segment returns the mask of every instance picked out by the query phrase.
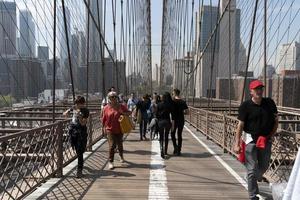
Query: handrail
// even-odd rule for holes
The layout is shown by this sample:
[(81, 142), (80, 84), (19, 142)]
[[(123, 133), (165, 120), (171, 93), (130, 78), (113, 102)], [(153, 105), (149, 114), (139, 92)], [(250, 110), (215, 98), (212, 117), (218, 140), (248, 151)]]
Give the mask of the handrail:
[[(300, 122), (297, 116), (293, 116), (297, 119), (295, 120), (290, 119), (286, 120), (280, 120), (279, 123), (281, 127), (278, 131), (274, 138), (272, 150), (271, 161), (270, 167), (266, 173), (268, 179), (273, 182), (282, 181), (287, 181), (295, 159), (298, 148), (300, 144), (299, 131), (291, 129), (291, 127), (300, 127)], [(190, 112), (188, 117), (186, 117), (186, 121), (204, 134), (207, 138), (212, 140), (222, 148), (223, 148), (224, 152), (227, 152), (236, 157), (238, 156), (233, 150), (233, 146), (235, 137), (235, 133), (238, 122), (237, 118), (233, 116), (229, 116), (225, 114), (214, 112), (199, 108), (189, 107)]]

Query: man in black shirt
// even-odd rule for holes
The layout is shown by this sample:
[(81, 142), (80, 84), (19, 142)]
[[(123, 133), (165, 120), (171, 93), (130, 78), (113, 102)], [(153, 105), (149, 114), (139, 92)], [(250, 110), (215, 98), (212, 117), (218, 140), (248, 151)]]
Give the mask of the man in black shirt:
[[(185, 120), (183, 115), (188, 113), (188, 107), (185, 101), (180, 98), (180, 90), (178, 89), (173, 89), (173, 93), (174, 111), (174, 124), (172, 128), (171, 136), (173, 144), (174, 150), (174, 154), (179, 156), (180, 154), (181, 156), (182, 138), (182, 133), (184, 125)], [(177, 132), (178, 140), (178, 144), (176, 144), (176, 130)]]
[[(236, 132), (235, 144), (234, 145), (234, 151), (239, 154), (241, 150), (241, 137), (243, 132), (243, 139), (246, 145), (245, 156), (246, 160), (245, 162), (245, 166), (247, 170), (248, 190), (250, 199), (253, 200), (259, 199), (259, 191), (257, 181), (262, 181), (264, 172), (268, 169), (271, 155), (272, 137), (276, 132), (278, 125), (277, 108), (274, 102), (271, 98), (263, 98), (263, 92), (264, 86), (262, 82), (258, 80), (253, 80), (249, 86), (251, 95), (251, 99), (245, 101), (240, 105), (239, 110), (238, 118), (239, 122)], [(261, 140), (262, 141), (264, 148), (261, 148), (259, 144)]]
[(140, 140), (147, 140), (146, 134), (147, 128), (147, 124), (149, 119), (148, 118), (148, 111), (150, 107), (151, 103), (150, 99), (149, 99), (147, 94), (145, 95), (144, 95), (142, 100), (137, 102), (136, 106), (137, 110), (137, 112), (140, 111), (141, 115), (140, 129)]

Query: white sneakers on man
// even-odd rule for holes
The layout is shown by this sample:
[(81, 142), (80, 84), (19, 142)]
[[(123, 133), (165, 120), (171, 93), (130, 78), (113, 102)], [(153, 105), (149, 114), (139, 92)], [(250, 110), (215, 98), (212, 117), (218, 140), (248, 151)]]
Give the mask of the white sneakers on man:
[(114, 169), (114, 166), (112, 162), (108, 162), (108, 169), (110, 170)]

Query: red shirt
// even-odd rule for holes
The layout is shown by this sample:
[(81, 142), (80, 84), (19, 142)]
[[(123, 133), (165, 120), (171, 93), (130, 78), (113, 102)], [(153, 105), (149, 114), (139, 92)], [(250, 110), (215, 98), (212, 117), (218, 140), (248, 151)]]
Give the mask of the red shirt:
[(109, 104), (105, 106), (103, 110), (103, 115), (102, 122), (106, 130), (111, 133), (117, 134), (121, 133), (120, 125), (119, 120), (121, 113), (126, 112), (128, 112), (127, 106), (120, 104), (119, 110), (117, 110), (111, 107)]

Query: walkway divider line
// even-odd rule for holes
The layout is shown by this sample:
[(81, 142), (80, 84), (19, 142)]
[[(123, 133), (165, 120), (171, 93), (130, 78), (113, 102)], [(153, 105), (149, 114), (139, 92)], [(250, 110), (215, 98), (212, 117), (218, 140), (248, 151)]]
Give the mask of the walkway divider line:
[(159, 199), (160, 200), (164, 200), (169, 199), (169, 196), (167, 184), (167, 179), (164, 162), (160, 155), (160, 148), (159, 141), (154, 140), (152, 141), (151, 154), (150, 175), (149, 184), (149, 188), (148, 199), (151, 200), (155, 200)]
[(219, 161), (222, 165), (237, 181), (247, 190), (248, 190), (248, 186), (245, 180), (232, 169), (226, 162), (211, 149), (201, 140), (186, 126), (185, 125), (186, 130), (204, 147), (209, 153), (215, 157), (215, 159)]

